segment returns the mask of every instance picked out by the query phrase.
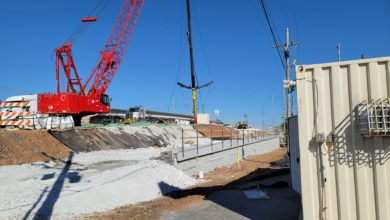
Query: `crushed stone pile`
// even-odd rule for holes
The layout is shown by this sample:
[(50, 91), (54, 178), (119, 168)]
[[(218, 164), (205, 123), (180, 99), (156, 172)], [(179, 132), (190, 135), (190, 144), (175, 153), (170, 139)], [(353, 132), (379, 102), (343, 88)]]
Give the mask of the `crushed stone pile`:
[(75, 154), (70, 153), (66, 161), (48, 162), (38, 162), (31, 164), (0, 166), (0, 179), (1, 183), (0, 192), (0, 218), (5, 219), (23, 219), (48, 218), (61, 219), (109, 210), (125, 205), (148, 201), (159, 197), (163, 194), (190, 186), (198, 181), (172, 166), (153, 158), (158, 157), (163, 150), (159, 148), (144, 148), (101, 151)]

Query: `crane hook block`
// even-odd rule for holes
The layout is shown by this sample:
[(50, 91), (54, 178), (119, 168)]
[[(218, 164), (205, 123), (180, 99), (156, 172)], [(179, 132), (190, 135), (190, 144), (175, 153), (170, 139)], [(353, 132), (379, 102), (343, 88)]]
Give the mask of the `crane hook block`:
[(93, 22), (97, 21), (97, 16), (93, 16), (95, 17), (85, 17), (80, 20), (83, 22)]

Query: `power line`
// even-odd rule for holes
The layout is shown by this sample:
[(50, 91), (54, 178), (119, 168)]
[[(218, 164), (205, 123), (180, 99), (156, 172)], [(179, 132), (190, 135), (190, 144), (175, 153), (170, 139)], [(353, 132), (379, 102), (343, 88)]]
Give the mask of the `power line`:
[(19, 88), (12, 87), (8, 86), (0, 85), (0, 89), (7, 90), (7, 91), (11, 91), (22, 94), (24, 93), (25, 94), (33, 94), (30, 92), (26, 91)]
[[(259, 1), (261, 5), (269, 27), (269, 29), (272, 35), (273, 40), (276, 46), (277, 44), (278, 46), (278, 43), (276, 39), (276, 36), (271, 24), (270, 19), (265, 6), (264, 0), (259, 0)], [(277, 49), (280, 61), (282, 65), (284, 70), (286, 69), (284, 68), (286, 68), (284, 63), (283, 60), (282, 56), (279, 50), (280, 49)]]
[[(294, 19), (295, 29), (294, 33), (295, 32), (297, 36), (297, 40), (298, 42), (300, 41), (300, 37), (298, 25), (296, 11), (296, 6), (294, 2), (294, 0), (292, 0), (292, 8)], [(300, 60), (300, 47), (298, 44), (298, 60)]]

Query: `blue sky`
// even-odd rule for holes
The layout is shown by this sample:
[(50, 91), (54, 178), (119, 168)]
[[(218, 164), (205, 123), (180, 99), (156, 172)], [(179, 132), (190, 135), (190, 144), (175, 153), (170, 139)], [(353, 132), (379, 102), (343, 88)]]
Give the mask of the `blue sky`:
[[(216, 108), (220, 110), (220, 119), (227, 121), (242, 120), (244, 112), (249, 114), (250, 124), (261, 125), (264, 117), (265, 125), (271, 125), (274, 117), (279, 124), (283, 108), (283, 98), (282, 89), (283, 71), (275, 49), (271, 49), (272, 39), (258, 0), (192, 0), (193, 30), (196, 70), (200, 83), (215, 80), (212, 86), (201, 91), (200, 112), (204, 110), (212, 114)], [(190, 91), (176, 87), (176, 80), (190, 84), (190, 73), (187, 43), (185, 33), (187, 29), (186, 24), (185, 0), (146, 0), (122, 64), (108, 91), (113, 100), (112, 106), (122, 108), (137, 105), (143, 105), (147, 108), (165, 111), (173, 109), (177, 112), (191, 114)], [(292, 58), (296, 58), (300, 64), (327, 62), (335, 61), (337, 57), (336, 44), (341, 42), (342, 60), (358, 59), (362, 53), (367, 57), (390, 56), (390, 0), (361, 1), (363, 0), (328, 1), (298, 0), (265, 0), (273, 24), (281, 41), (284, 41), (284, 28), (290, 26), (292, 40), (299, 40), (302, 45), (292, 52)], [(98, 0), (66, 0), (44, 1), (16, 0), (10, 1), (0, 0), (0, 19), (2, 50), (0, 54), (0, 98), (4, 99), (9, 96), (30, 93), (54, 92), (56, 88), (54, 61), (51, 56), (54, 49), (62, 44), (74, 30), (82, 17), (86, 16), (97, 4)], [(85, 79), (99, 58), (99, 52), (103, 47), (109, 35), (123, 1), (111, 0), (101, 14), (98, 21), (89, 27), (73, 47), (73, 54), (79, 73)]]

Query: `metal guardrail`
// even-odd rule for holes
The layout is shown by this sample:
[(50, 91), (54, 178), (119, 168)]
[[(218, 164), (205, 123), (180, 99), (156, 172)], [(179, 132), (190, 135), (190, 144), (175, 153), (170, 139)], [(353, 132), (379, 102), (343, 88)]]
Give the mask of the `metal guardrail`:
[[(201, 135), (200, 132), (196, 132), (196, 136), (185, 136), (185, 129), (182, 129), (181, 146), (172, 150), (173, 155), (174, 159), (178, 162), (187, 160), (216, 153), (227, 150), (233, 149), (247, 145), (268, 140), (280, 137), (276, 134), (267, 134), (262, 131), (258, 130), (236, 130), (228, 131), (223, 129), (217, 130), (201, 130), (202, 133), (210, 132), (211, 138)], [(207, 139), (211, 140), (209, 144), (201, 144), (200, 141), (202, 139)], [(188, 146), (187, 140), (191, 140), (192, 144), (196, 144), (193, 146)], [(221, 135), (214, 135), (218, 133)]]

